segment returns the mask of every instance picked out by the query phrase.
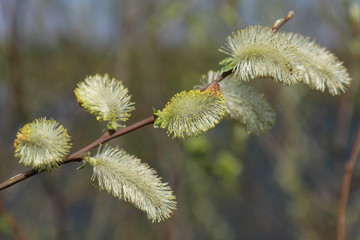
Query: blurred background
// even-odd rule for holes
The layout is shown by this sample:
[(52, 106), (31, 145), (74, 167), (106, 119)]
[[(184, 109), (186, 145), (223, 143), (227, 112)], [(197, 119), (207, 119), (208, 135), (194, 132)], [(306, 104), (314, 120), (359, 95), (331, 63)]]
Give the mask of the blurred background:
[[(137, 106), (127, 125), (152, 115), (152, 108), (161, 109), (175, 93), (191, 89), (208, 70), (220, 70), (218, 62), (226, 56), (218, 51), (232, 32), (252, 25), (271, 26), (276, 19), (284, 17), (290, 9), (296, 14), (281, 30), (301, 33), (316, 39), (319, 44), (328, 48), (342, 60), (353, 78), (352, 84), (346, 93), (337, 97), (311, 90), (301, 85), (286, 87), (271, 80), (256, 80), (252, 82), (267, 98), (277, 111), (277, 122), (271, 131), (261, 136), (250, 136), (233, 122), (223, 121), (215, 128), (202, 136), (181, 141), (170, 139), (164, 130), (148, 126), (114, 140), (109, 144), (119, 146), (156, 169), (163, 180), (170, 183), (177, 197), (178, 206), (173, 218), (161, 223), (151, 223), (142, 212), (126, 202), (118, 200), (95, 187), (91, 179), (92, 169), (76, 170), (80, 163), (68, 164), (52, 174), (42, 173), (0, 192), (0, 239), (225, 239), (336, 239), (336, 218), (344, 167), (350, 155), (359, 122), (359, 101), (358, 88), (360, 65), (360, 1), (314, 0), (225, 0), (221, 1), (201, 0), (172, 1), (168, 0), (103, 0), (80, 0), (74, 1), (36, 0), (30, 1), (0, 0), (0, 181), (27, 170), (14, 157), (13, 142), (20, 127), (38, 117), (54, 118), (67, 128), (72, 138), (74, 151), (93, 141), (104, 132), (105, 124), (100, 123), (78, 106), (73, 92), (78, 83), (91, 74), (106, 74), (124, 82)], [(360, 164), (355, 167), (347, 211), (347, 239), (360, 239)]]

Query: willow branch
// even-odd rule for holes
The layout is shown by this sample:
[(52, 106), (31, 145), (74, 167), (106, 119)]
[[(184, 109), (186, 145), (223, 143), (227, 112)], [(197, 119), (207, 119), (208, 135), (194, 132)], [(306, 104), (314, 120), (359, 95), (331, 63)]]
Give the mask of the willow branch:
[(273, 26), (272, 27), (273, 32), (275, 32), (280, 29), (283, 25), (293, 17), (294, 13), (293, 11), (289, 11), (286, 17), (282, 19), (280, 19), (274, 22)]
[[(279, 29), (287, 22), (293, 17), (294, 13), (293, 11), (289, 11), (286, 17), (275, 21), (272, 27), (273, 32), (275, 32)], [(229, 70), (220, 74), (217, 78), (200, 89), (201, 92), (207, 89), (207, 88), (213, 84), (219, 83), (222, 80), (228, 76), (233, 72), (233, 68)]]
[(213, 84), (218, 83), (225, 78), (231, 74), (233, 70), (232, 69), (225, 72), (222, 72), (221, 75), (220, 75), (214, 80), (210, 83), (209, 83), (200, 89), (201, 92), (205, 91), (207, 88)]
[[(80, 162), (83, 158), (86, 153), (102, 144), (103, 144), (115, 138), (133, 131), (147, 125), (154, 123), (156, 117), (153, 115), (129, 126), (118, 130), (114, 132), (108, 131), (102, 136), (90, 144), (74, 153), (68, 156), (60, 165), (64, 165), (71, 162)], [(29, 178), (42, 172), (34, 169), (28, 171), (14, 176), (6, 180), (0, 184), (0, 191), (7, 188), (24, 180)]]
[(345, 240), (346, 238), (346, 225), (345, 227), (346, 219), (346, 213), (347, 205), (350, 189), (351, 181), (354, 169), (358, 156), (358, 155), (360, 148), (360, 123), (359, 123), (356, 137), (355, 142), (353, 146), (349, 160), (346, 164), (345, 168), (345, 172), (341, 189), (341, 194), (339, 203), (338, 208), (337, 227), (338, 233), (338, 240)]
[[(70, 162), (80, 162), (83, 158), (87, 152), (112, 139), (120, 136), (140, 128), (149, 124), (154, 123), (156, 117), (153, 115), (125, 128), (120, 129), (115, 132), (108, 131), (102, 136), (87, 146), (68, 156), (60, 165), (66, 164)], [(34, 169), (28, 171), (14, 176), (6, 180), (0, 184), (0, 191), (9, 187), (26, 179), (38, 174), (42, 172)], [(293, 11), (290, 11), (286, 17), (282, 20), (278, 20), (274, 23), (272, 28), (274, 32), (276, 31), (292, 18), (293, 14)], [(224, 72), (220, 75), (212, 82), (200, 89), (200, 91), (203, 91), (213, 84), (218, 83), (225, 78), (231, 74), (233, 71), (232, 69)]]

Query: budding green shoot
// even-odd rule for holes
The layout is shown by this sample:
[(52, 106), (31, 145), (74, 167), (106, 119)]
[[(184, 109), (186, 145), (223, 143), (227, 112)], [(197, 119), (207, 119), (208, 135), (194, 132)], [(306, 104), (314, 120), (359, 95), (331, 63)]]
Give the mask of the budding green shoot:
[(220, 64), (226, 66), (221, 70), (226, 71), (232, 69), (235, 75), (240, 79), (244, 81), (248, 81), (255, 78), (264, 77), (270, 77), (286, 85), (294, 84), (301, 80), (303, 72), (303, 67), (301, 64), (301, 56), (298, 54), (297, 49), (290, 41), (281, 34), (273, 32), (270, 28), (258, 26), (251, 26), (243, 30), (237, 32), (228, 37), (226, 45), (219, 50), (231, 56), (220, 62)]
[(175, 198), (170, 188), (166, 183), (162, 183), (155, 170), (151, 168), (146, 164), (140, 162), (140, 160), (133, 156), (128, 155), (126, 152), (117, 148), (113, 148), (108, 146), (101, 150), (93, 157), (83, 159), (93, 165), (93, 175), (92, 180), (98, 179), (99, 188), (107, 191), (107, 192), (120, 199), (131, 202), (133, 205), (141, 210), (146, 212), (149, 219), (159, 222), (170, 217), (176, 206)]
[(115, 129), (119, 127), (125, 126), (119, 123), (127, 121), (130, 116), (130, 112), (135, 109), (134, 104), (131, 100), (131, 95), (128, 95), (128, 89), (123, 86), (121, 81), (118, 81), (114, 79), (110, 79), (108, 75), (100, 76), (102, 75), (88, 76), (83, 82), (79, 83), (77, 88), (75, 90), (76, 97), (81, 106), (92, 114), (96, 116), (97, 120), (102, 121), (108, 121), (108, 129)]
[(31, 167), (40, 171), (44, 170), (46, 171), (50, 171), (55, 167), (62, 163), (63, 159), (67, 156), (71, 147), (70, 138), (66, 130), (63, 126), (58, 124), (55, 120), (51, 119), (41, 118), (42, 119), (36, 119), (34, 122), (26, 124), (23, 128), (21, 128), (17, 134), (17, 137), (14, 143), (16, 157), (20, 158), (20, 163)]
[(155, 127), (167, 128), (167, 132), (175, 138), (181, 138), (200, 135), (212, 128), (222, 119), (225, 114), (225, 101), (220, 91), (214, 86), (202, 92), (198, 90), (183, 91), (175, 95), (162, 111), (156, 111), (155, 113), (158, 117), (155, 122)]

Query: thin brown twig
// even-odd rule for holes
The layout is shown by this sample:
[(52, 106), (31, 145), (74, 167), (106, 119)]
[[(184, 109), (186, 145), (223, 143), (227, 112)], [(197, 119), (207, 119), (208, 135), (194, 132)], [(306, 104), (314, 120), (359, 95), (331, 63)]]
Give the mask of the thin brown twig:
[(346, 213), (347, 205), (350, 189), (351, 181), (354, 169), (358, 156), (358, 155), (360, 148), (360, 123), (359, 123), (356, 137), (351, 153), (350, 157), (345, 167), (345, 173), (343, 179), (343, 183), (342, 183), (340, 199), (338, 207), (337, 227), (338, 233), (338, 240), (345, 240), (346, 238)]
[[(83, 158), (86, 153), (95, 148), (101, 144), (105, 143), (110, 140), (125, 134), (133, 131), (149, 124), (154, 123), (155, 119), (154, 115), (151, 116), (140, 121), (127, 127), (118, 130), (112, 134), (108, 131), (102, 136), (87, 146), (74, 153), (70, 155), (63, 161), (62, 165), (72, 162), (80, 162)], [(14, 176), (6, 180), (0, 184), (0, 190), (3, 190), (13, 185), (42, 172), (34, 169), (28, 171)]]
[(205, 91), (207, 88), (213, 84), (218, 83), (225, 78), (231, 74), (233, 70), (232, 69), (225, 72), (222, 72), (221, 75), (220, 75), (214, 80), (210, 83), (209, 83), (200, 89), (201, 92)]
[(294, 13), (293, 11), (289, 11), (287, 15), (284, 19), (280, 19), (274, 22), (273, 26), (272, 27), (273, 32), (276, 32), (280, 28), (288, 21), (293, 17)]
[[(72, 154), (65, 159), (61, 165), (66, 164), (70, 162), (78, 162), (82, 161), (83, 157), (87, 152), (108, 141), (112, 139), (130, 132), (152, 123), (154, 123), (156, 116), (153, 115), (125, 128), (120, 129), (113, 133), (108, 131), (102, 136), (96, 140), (92, 143), (85, 147)], [(34, 169), (28, 171), (14, 176), (6, 180), (0, 184), (0, 191), (9, 187), (26, 179), (38, 174), (42, 172)], [(274, 32), (276, 31), (292, 18), (294, 12), (290, 10), (286, 17), (280, 21), (279, 20), (275, 21), (272, 28)], [(201, 88), (200, 91), (203, 91), (213, 84), (218, 83), (229, 75), (233, 72), (233, 68), (218, 76), (215, 80)]]
[[(294, 13), (293, 11), (289, 11), (286, 17), (282, 19), (275, 21), (272, 27), (273, 32), (275, 32), (279, 29), (287, 22), (293, 17)], [(210, 83), (209, 83), (200, 89), (200, 91), (203, 91), (207, 89), (207, 88), (213, 84), (218, 83), (225, 78), (231, 74), (232, 74), (233, 70), (234, 69), (231, 69), (225, 72), (222, 72), (217, 78)]]

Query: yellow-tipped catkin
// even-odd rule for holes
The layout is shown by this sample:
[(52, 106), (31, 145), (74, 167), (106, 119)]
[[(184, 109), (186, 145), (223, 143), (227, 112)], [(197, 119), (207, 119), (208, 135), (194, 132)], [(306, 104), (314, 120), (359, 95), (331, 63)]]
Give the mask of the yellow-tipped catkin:
[[(263, 95), (258, 93), (253, 87), (247, 85), (231, 76), (229, 76), (220, 82), (221, 92), (225, 100), (227, 116), (240, 124), (248, 133), (258, 135), (270, 130), (275, 121), (276, 114), (273, 108), (266, 100)], [(205, 85), (210, 83), (220, 75), (220, 72), (209, 71), (206, 75), (202, 76), (201, 82)]]
[(42, 118), (40, 119), (36, 119), (34, 122), (26, 124), (23, 128), (21, 128), (17, 134), (17, 138), (14, 143), (16, 157), (20, 158), (20, 163), (34, 168), (40, 171), (44, 170), (46, 171), (50, 171), (61, 163), (68, 153), (71, 147), (70, 138), (66, 130), (63, 126), (58, 124), (55, 120), (51, 119)]
[(114, 79), (110, 79), (108, 75), (100, 76), (102, 75), (88, 76), (83, 82), (79, 83), (77, 88), (75, 90), (75, 94), (80, 105), (92, 114), (96, 116), (97, 120), (102, 121), (107, 121), (109, 130), (124, 126), (118, 123), (121, 122), (125, 122), (131, 116), (130, 112), (135, 109), (134, 104), (131, 100), (131, 95), (128, 95), (128, 89), (123, 86), (121, 81), (118, 81)]
[(198, 90), (183, 91), (175, 95), (162, 111), (157, 111), (156, 114), (158, 117), (154, 125), (165, 129), (166, 128), (169, 135), (173, 135), (174, 138), (181, 138), (195, 136), (202, 134), (215, 126), (223, 117), (225, 113), (225, 101), (220, 91), (215, 87), (211, 87), (207, 90), (202, 92)]

